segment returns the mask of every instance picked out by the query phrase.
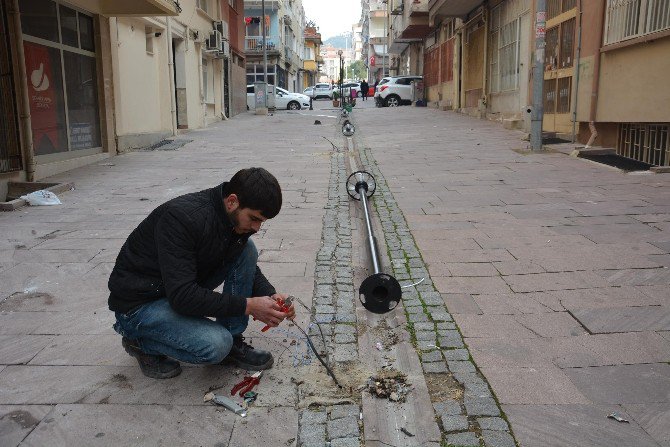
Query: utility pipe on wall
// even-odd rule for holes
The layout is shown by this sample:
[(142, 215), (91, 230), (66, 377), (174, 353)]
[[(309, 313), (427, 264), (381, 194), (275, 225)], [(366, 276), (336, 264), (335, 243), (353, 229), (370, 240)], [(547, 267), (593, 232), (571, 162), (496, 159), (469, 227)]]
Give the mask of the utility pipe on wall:
[(579, 92), (580, 68), (581, 43), (582, 37), (582, 1), (578, 0), (578, 14), (579, 18), (578, 23), (578, 29), (577, 46), (575, 62), (576, 68), (574, 94), (573, 111), (572, 134), (572, 139), (573, 144), (576, 140), (576, 133), (577, 111)]
[(13, 0), (8, 6), (8, 12), (13, 24), (15, 33), (15, 52), (18, 69), (19, 87), (21, 91), (20, 108), (19, 115), (23, 137), (23, 141), (26, 176), (26, 179), (29, 183), (35, 181), (35, 165), (34, 146), (31, 122), (30, 103), (28, 88), (28, 80), (25, 63), (25, 56), (21, 29), (20, 12), (18, 0)]
[[(601, 57), (600, 48), (602, 44), (603, 35), (601, 31), (601, 40), (595, 55), (592, 84), (592, 89), (589, 118), (589, 128), (591, 132), (591, 135), (586, 146), (590, 148), (598, 134), (595, 125), (597, 113), (597, 107), (599, 92), (599, 74), (601, 62)], [(605, 2), (596, 2), (596, 8), (600, 9), (597, 15), (597, 21), (593, 25), (593, 29), (603, 30), (604, 19), (606, 11), (605, 6)]]
[(544, 70), (545, 48), (546, 20), (546, 0), (536, 0), (536, 7), (535, 30), (535, 66), (533, 74), (533, 106), (531, 112), (531, 147), (533, 151), (541, 151), (543, 147), (542, 144), (542, 135), (544, 108)]
[(177, 135), (177, 121), (176, 98), (175, 81), (174, 58), (174, 53), (172, 37), (171, 19), (168, 15), (166, 18), (166, 34), (168, 50), (169, 85), (170, 90), (171, 112), (171, 116), (172, 136)]

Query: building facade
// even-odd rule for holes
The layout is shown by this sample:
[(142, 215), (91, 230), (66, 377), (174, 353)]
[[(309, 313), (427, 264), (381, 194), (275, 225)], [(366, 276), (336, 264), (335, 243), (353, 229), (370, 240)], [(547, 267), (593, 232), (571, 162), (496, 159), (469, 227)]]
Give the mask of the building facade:
[(263, 27), (265, 27), (268, 83), (292, 91), (301, 90), (303, 73), (303, 63), (305, 16), (301, 0), (265, 0), (265, 16), (262, 18), (262, 5), (260, 0), (245, 0), (245, 49), (247, 60), (247, 84), (264, 80), (263, 45)]
[(3, 94), (0, 100), (0, 197), (6, 196), (8, 182), (34, 181), (106, 158), (117, 153), (117, 123), (114, 49), (111, 41), (112, 33), (111, 22), (127, 16), (141, 15), (152, 16), (177, 16), (179, 12), (174, 2), (163, 0), (139, 0), (134, 3), (109, 1), (92, 2), (81, 0), (65, 2), (50, 0), (1, 0), (0, 5), (0, 76)]
[[(620, 155), (653, 165), (670, 166), (670, 151), (668, 135), (670, 119), (670, 91), (665, 80), (670, 64), (670, 3), (659, 0), (596, 0), (587, 2), (574, 0), (547, 0), (545, 54), (543, 62), (543, 131), (571, 140), (615, 149)], [(429, 4), (429, 22), (433, 29), (424, 40), (425, 56), (425, 76), (429, 103), (442, 108), (452, 108), (471, 115), (501, 121), (506, 127), (530, 130), (530, 109), (532, 101), (532, 75), (535, 62), (532, 57), (535, 45), (534, 21), (536, 4), (533, 0), (465, 1), (431, 0)]]
[(389, 39), (390, 43), (389, 52), (398, 56), (393, 59), (390, 70), (390, 75), (414, 75), (423, 73), (424, 38), (430, 33), (428, 10), (428, 0), (390, 0), (388, 3), (390, 11)]
[[(150, 146), (185, 129), (200, 128), (245, 110), (246, 99), (241, 0), (139, 0), (131, 2), (72, 0), (0, 0), (0, 20), (2, 95), (0, 167), (0, 196), (5, 197), (9, 181), (33, 181), (91, 163), (127, 150)], [(235, 94), (237, 84), (242, 95)]]
[(362, 9), (361, 22), (361, 39), (362, 43), (361, 56), (368, 68), (369, 81), (372, 85), (376, 81), (389, 74), (391, 61), (388, 50), (389, 45), (388, 36), (389, 25), (388, 2), (381, 0), (361, 0)]
[(306, 27), (304, 33), (304, 50), (303, 81), (302, 90), (319, 82), (320, 70), (323, 63), (323, 58), (321, 55), (321, 46), (323, 43), (321, 39), (321, 35), (318, 31), (314, 23), (309, 23)]

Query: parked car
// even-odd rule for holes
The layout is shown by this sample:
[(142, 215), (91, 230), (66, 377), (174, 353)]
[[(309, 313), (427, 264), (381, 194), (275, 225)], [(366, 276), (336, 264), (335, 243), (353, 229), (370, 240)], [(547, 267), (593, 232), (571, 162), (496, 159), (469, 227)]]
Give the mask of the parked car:
[[(292, 93), (279, 87), (275, 87), (275, 108), (280, 109), (299, 110), (303, 107), (309, 107), (310, 97), (300, 93)], [(255, 109), (254, 84), (250, 85), (247, 85), (247, 106), (248, 110)]]
[(347, 83), (343, 83), (343, 92), (345, 96), (351, 96), (353, 90), (353, 96), (356, 97), (360, 97), (362, 96), (360, 87), (360, 83), (356, 82), (351, 82)]
[(422, 80), (422, 76), (394, 76), (383, 78), (378, 85), (375, 94), (375, 100), (379, 106), (396, 107), (405, 104), (411, 104), (413, 97), (413, 89), (412, 82)]
[(314, 93), (314, 86), (309, 86), (311, 87), (307, 87), (303, 92), (303, 94), (309, 97), (312, 97)]
[(317, 83), (314, 87), (313, 91), (314, 93), (314, 99), (325, 98), (332, 99), (333, 95), (333, 90), (331, 84), (327, 83)]

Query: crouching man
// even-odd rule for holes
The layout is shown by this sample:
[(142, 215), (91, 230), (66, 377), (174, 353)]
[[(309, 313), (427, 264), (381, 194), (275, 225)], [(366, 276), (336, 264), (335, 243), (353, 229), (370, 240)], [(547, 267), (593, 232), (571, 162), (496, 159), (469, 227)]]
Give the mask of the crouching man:
[[(248, 370), (270, 369), (274, 360), (270, 352), (255, 349), (244, 341), (243, 335), (250, 316), (272, 327), (295, 315), (293, 306), (284, 314), (277, 301), (288, 297), (276, 292), (257, 265), (258, 252), (249, 237), (258, 231), (262, 223), (278, 215), (282, 202), (281, 188), (275, 177), (263, 168), (249, 168), (237, 172), (231, 180), (213, 188), (175, 198), (156, 208), (130, 235), (121, 249), (108, 283), (111, 292), (108, 303), (117, 318), (114, 328), (122, 337), (122, 345), (129, 354), (136, 358), (144, 375), (159, 379), (175, 377), (182, 372), (179, 361), (196, 364), (216, 364), (229, 362)], [(222, 293), (213, 291), (223, 283)]]

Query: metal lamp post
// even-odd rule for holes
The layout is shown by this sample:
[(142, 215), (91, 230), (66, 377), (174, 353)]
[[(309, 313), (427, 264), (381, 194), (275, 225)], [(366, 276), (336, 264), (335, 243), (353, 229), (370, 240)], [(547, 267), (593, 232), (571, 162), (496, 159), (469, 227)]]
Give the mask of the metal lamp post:
[(339, 86), (341, 105), (342, 109), (344, 106), (344, 100), (342, 83), (343, 81), (343, 61), (342, 54), (343, 56), (343, 52), (340, 48), (337, 53), (339, 57), (340, 64), (339, 75)]

